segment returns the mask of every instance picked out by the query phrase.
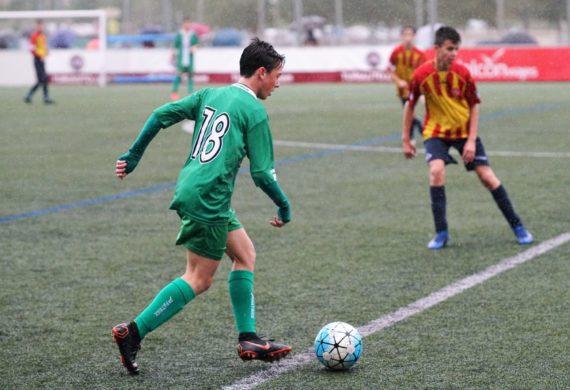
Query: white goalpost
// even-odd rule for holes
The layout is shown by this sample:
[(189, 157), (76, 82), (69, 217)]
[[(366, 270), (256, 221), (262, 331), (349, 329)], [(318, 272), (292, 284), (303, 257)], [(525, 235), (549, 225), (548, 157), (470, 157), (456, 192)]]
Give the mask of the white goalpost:
[(107, 47), (107, 13), (103, 10), (54, 10), (52, 11), (0, 11), (0, 20), (21, 19), (54, 19), (77, 18), (98, 19), (98, 38), (99, 44), (98, 49), (100, 64), (98, 72), (98, 84), (103, 87), (107, 82), (107, 75), (105, 67), (105, 59)]

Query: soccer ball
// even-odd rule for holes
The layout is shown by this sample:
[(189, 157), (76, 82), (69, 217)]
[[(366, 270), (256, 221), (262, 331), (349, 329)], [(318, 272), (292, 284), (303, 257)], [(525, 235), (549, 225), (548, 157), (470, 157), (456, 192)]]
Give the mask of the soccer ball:
[(334, 322), (324, 326), (319, 332), (314, 343), (314, 350), (317, 357), (322, 364), (326, 367), (333, 370), (345, 370), (351, 368), (357, 361), (361, 355), (362, 351), (362, 337), (354, 327), (344, 322)]

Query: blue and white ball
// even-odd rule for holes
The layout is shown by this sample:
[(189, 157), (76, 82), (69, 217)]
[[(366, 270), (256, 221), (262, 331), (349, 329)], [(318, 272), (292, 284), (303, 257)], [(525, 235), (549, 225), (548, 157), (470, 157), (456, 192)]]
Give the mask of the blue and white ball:
[(317, 357), (322, 364), (326, 367), (333, 370), (345, 370), (350, 368), (355, 365), (362, 353), (363, 348), (361, 334), (352, 326), (343, 322), (334, 322), (324, 326), (319, 332), (314, 343), (314, 350)]

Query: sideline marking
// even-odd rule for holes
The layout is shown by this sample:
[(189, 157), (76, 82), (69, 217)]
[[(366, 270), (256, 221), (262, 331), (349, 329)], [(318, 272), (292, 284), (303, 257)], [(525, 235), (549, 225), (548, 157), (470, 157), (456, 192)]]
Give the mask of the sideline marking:
[[(398, 147), (372, 146), (341, 144), (318, 143), (298, 141), (274, 140), (274, 145), (286, 147), (316, 149), (328, 150), (349, 151), (373, 152), (382, 153), (402, 153), (402, 149)], [(508, 151), (487, 151), (486, 154), (490, 156), (513, 157), (553, 158), (570, 158), (570, 153), (558, 152), (530, 152)], [(416, 153), (425, 154), (425, 149), (418, 148)]]
[[(570, 230), (530, 248), (516, 255), (506, 258), (495, 264), (490, 266), (479, 272), (461, 279), (406, 306), (378, 318), (358, 328), (363, 337), (379, 332), (396, 324), (410, 317), (423, 312), (438, 304), (448, 300), (475, 286), (480, 284), (502, 273), (525, 263), (570, 241)], [(231, 385), (223, 387), (224, 390), (249, 390), (295, 369), (315, 359), (312, 349), (301, 353), (280, 362), (270, 368), (251, 375), (238, 381)]]

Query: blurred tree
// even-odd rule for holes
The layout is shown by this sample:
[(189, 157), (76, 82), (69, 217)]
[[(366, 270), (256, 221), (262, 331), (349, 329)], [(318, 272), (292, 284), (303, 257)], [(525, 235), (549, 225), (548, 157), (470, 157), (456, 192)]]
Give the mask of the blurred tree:
[[(206, 18), (203, 22), (210, 25), (215, 28), (222, 28), (231, 27), (247, 29), (254, 31), (256, 30), (257, 20), (256, 9), (257, 11), (257, 0), (234, 0), (230, 1), (224, 0), (207, 0), (205, 4), (204, 14)], [(195, 14), (196, 8), (195, 1), (191, 3), (193, 8), (188, 10)], [(180, 3), (189, 4), (187, 1), (182, 1)]]
[[(344, 17), (345, 25), (360, 24), (376, 25), (381, 23), (392, 26), (415, 23), (415, 0), (344, 0)], [(202, 0), (205, 8), (203, 22), (216, 27), (233, 27), (255, 31), (257, 22), (256, 12), (258, 0)], [(505, 18), (511, 25), (518, 22), (528, 26), (531, 20), (542, 20), (558, 25), (559, 21), (566, 18), (566, 6), (564, 0), (505, 0)], [(496, 0), (472, 0), (468, 1), (438, 0), (440, 22), (462, 27), (467, 20), (474, 18), (486, 20), (490, 25), (495, 25)], [(25, 10), (63, 8), (76, 9), (89, 9), (113, 7), (121, 8), (124, 0), (1, 0), (0, 5), (1, 10)], [(146, 25), (158, 25), (162, 23), (161, 1), (151, 0), (130, 0), (132, 33)], [(267, 0), (268, 25), (287, 26), (293, 21), (293, 0)], [(303, 0), (304, 15), (320, 15), (326, 18), (329, 23), (334, 23), (334, 0)], [(172, 25), (177, 27), (185, 14), (196, 19), (197, 4), (199, 0), (172, 0)]]
[[(496, 7), (496, 0), (488, 0), (470, 1), (458, 2), (454, 0), (438, 0), (439, 14), (439, 18), (442, 23), (458, 26), (464, 26), (469, 19), (480, 19), (484, 20), (491, 25), (495, 25)], [(517, 2), (520, 0), (513, 0)]]
[(506, 15), (508, 19), (522, 20), (527, 27), (531, 19), (545, 20), (556, 23), (566, 18), (566, 5), (564, 0), (511, 0), (505, 0)]
[[(374, 25), (380, 23), (391, 25), (413, 24), (415, 21), (415, 0), (385, 0), (381, 1), (361, 0), (345, 0), (343, 9), (345, 25), (360, 24), (367, 24)], [(305, 15), (320, 15), (326, 17), (329, 23), (334, 23), (334, 1), (330, 0), (325, 1), (313, 0), (304, 0), (304, 10)]]

